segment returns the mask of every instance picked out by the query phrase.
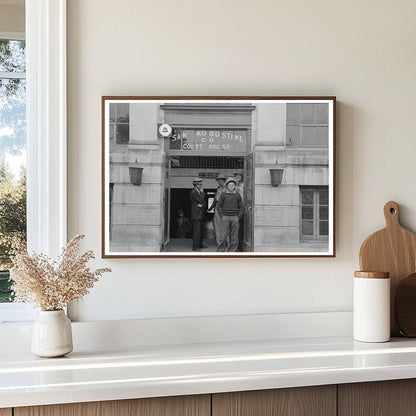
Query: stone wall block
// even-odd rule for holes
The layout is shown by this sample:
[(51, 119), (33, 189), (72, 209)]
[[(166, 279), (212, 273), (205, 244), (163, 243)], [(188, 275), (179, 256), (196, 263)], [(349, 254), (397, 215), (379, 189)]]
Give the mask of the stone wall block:
[(270, 206), (256, 206), (254, 213), (254, 223), (256, 227), (266, 227), (270, 226), (275, 227), (285, 227), (290, 226), (295, 227), (299, 227), (299, 206), (278, 206), (274, 207)]
[(161, 225), (161, 206), (155, 204), (151, 205), (145, 204), (113, 204), (112, 219), (113, 225), (154, 225)]
[(113, 225), (112, 230), (112, 243), (121, 244), (130, 244), (143, 246), (150, 245), (159, 246), (160, 242), (160, 227), (156, 226), (152, 227), (150, 226), (128, 225)]
[[(254, 155), (255, 165), (263, 164), (272, 165), (269, 167), (275, 167), (280, 164), (285, 164), (287, 160), (286, 152), (283, 149), (279, 151), (275, 150), (265, 151), (261, 151), (255, 150)], [(264, 147), (266, 146), (261, 146)]]
[(151, 163), (160, 165), (164, 164), (164, 157), (163, 152), (159, 149), (149, 150), (151, 149), (145, 149), (139, 145), (131, 145), (128, 150), (127, 159), (128, 164), (134, 164), (137, 162), (140, 166), (140, 163), (147, 163), (145, 164)]
[(299, 186), (287, 186), (281, 185), (277, 187), (272, 187), (270, 184), (270, 174), (269, 177), (269, 185), (255, 185), (255, 206), (266, 205), (276, 206), (283, 205), (292, 205), (294, 206), (299, 205)]
[(295, 244), (299, 243), (299, 228), (295, 227), (281, 227), (277, 228), (273, 227), (264, 228), (260, 227), (255, 227), (254, 234), (254, 239), (255, 247), (260, 246), (264, 246), (275, 247), (277, 252), (279, 251), (279, 247), (286, 244)]
[(145, 245), (130, 244), (116, 243), (110, 242), (110, 251), (114, 253), (128, 252), (129, 253), (142, 253), (140, 252), (149, 253), (157, 253), (161, 250), (159, 245), (153, 245), (149, 244)]
[(154, 204), (162, 204), (162, 184), (149, 184), (143, 183), (139, 186), (128, 184), (115, 184), (113, 194), (113, 203), (131, 203)]
[(304, 165), (329, 165), (329, 158), (328, 149), (300, 149), (292, 150), (293, 149), (287, 151), (286, 162), (287, 164)]
[(329, 178), (328, 167), (326, 166), (318, 166), (298, 167), (294, 167), (286, 167), (284, 172), (283, 177), (282, 183), (287, 184), (307, 185), (312, 186), (321, 186), (328, 185)]
[[(152, 184), (161, 184), (163, 181), (164, 168), (156, 166), (142, 165), (143, 169), (142, 174), (142, 184)], [(130, 178), (129, 169), (127, 165), (120, 165), (112, 164), (110, 167), (110, 182), (115, 183), (119, 183), (130, 184)]]

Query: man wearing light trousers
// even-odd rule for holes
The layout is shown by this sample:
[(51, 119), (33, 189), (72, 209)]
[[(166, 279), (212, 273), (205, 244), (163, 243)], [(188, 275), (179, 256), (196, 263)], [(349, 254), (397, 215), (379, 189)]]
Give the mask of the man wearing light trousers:
[(243, 201), (240, 194), (236, 190), (236, 182), (235, 178), (228, 178), (226, 182), (226, 191), (222, 193), (217, 204), (218, 210), (221, 217), (220, 234), (220, 242), (217, 248), (217, 252), (233, 252), (237, 251), (238, 247), (239, 219), (243, 216), (244, 210)]

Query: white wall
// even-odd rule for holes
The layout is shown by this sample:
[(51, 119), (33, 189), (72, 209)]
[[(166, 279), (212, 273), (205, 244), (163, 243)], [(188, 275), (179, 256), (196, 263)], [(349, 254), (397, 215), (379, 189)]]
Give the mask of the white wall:
[(87, 235), (84, 246), (100, 254), (100, 95), (334, 95), (338, 96), (337, 179), (337, 257), (333, 259), (168, 259), (98, 260), (93, 264), (112, 267), (113, 273), (104, 277), (87, 298), (72, 310), (72, 317), (83, 321), (88, 320), (180, 316), (351, 310), (352, 272), (358, 268), (358, 253), (361, 242), (370, 233), (384, 226), (383, 204), (392, 198), (402, 205), (402, 224), (416, 231), (416, 169), (414, 163), (416, 147), (416, 71), (415, 26), (416, 2), (407, 0), (397, 3), (386, 0), (316, 1), (300, 0), (210, 0), (118, 0), (68, 0), (69, 152), (69, 236), (81, 232)]

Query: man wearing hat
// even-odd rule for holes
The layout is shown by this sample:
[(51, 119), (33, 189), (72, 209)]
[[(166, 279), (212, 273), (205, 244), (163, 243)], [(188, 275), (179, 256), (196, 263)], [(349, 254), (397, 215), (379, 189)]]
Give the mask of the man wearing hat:
[(241, 197), (243, 200), (244, 202), (244, 174), (241, 172), (236, 172), (235, 171), (234, 176), (236, 180), (236, 188), (237, 192), (239, 192)]
[[(236, 179), (237, 183), (236, 188), (242, 199), (244, 202), (244, 176), (242, 172), (235, 172), (234, 175)], [(244, 229), (244, 214), (243, 214), (240, 219), (239, 226), (239, 232), (238, 239), (239, 241), (238, 246), (238, 251), (243, 251)]]
[(214, 207), (214, 223), (213, 221), (214, 227), (215, 235), (217, 246), (220, 244), (220, 214), (219, 214), (217, 206), (219, 199), (221, 195), (225, 190), (225, 184), (226, 178), (223, 174), (219, 174), (216, 178), (217, 181), (219, 186), (217, 188), (216, 194), (214, 198), (214, 200), (211, 205), (208, 209), (208, 211), (211, 211)]
[(243, 200), (240, 195), (236, 190), (236, 178), (228, 178), (226, 181), (226, 191), (222, 193), (217, 204), (219, 213), (221, 217), (220, 243), (217, 248), (217, 252), (223, 252), (227, 251), (227, 245), (229, 252), (235, 252), (238, 248), (238, 239), (239, 221), (244, 212)]
[(200, 249), (204, 247), (202, 243), (202, 227), (201, 227), (205, 210), (206, 204), (206, 196), (202, 188), (202, 178), (194, 178), (193, 183), (193, 188), (190, 193), (191, 209), (191, 217), (193, 229), (193, 244), (192, 251), (200, 251)]

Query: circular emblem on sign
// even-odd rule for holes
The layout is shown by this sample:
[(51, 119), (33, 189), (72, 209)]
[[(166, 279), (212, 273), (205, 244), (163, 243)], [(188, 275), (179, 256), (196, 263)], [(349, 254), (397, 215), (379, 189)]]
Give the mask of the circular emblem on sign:
[(172, 127), (168, 124), (166, 123), (162, 123), (159, 128), (159, 132), (162, 137), (169, 137), (172, 133)]

